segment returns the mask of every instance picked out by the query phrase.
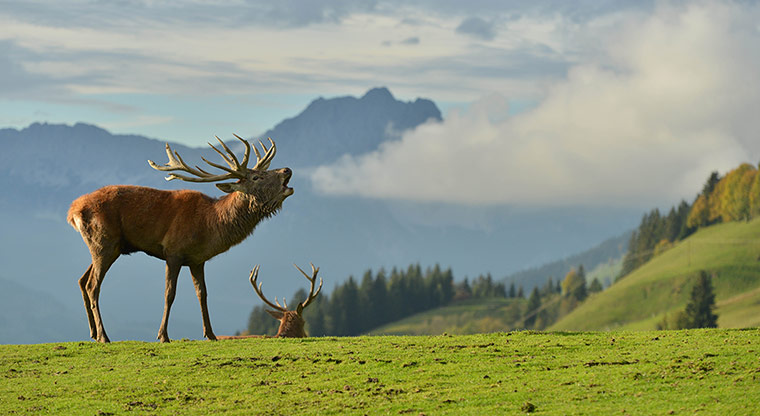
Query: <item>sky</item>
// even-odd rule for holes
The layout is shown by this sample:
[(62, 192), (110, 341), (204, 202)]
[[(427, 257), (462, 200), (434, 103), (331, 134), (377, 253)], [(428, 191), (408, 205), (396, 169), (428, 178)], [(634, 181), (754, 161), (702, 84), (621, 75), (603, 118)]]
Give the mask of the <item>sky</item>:
[(101, 1), (0, 1), (0, 127), (22, 128), (34, 122), (92, 123), (116, 133), (132, 133), (200, 147), (214, 135), (257, 135), (301, 111), (316, 97), (360, 96), (374, 86), (387, 86), (398, 99), (430, 98), (441, 107), (445, 121), (424, 125), (375, 152), (341, 159), (337, 164), (315, 168), (309, 175), (318, 191), (333, 195), (359, 195), (369, 198), (485, 206), (632, 206), (673, 205), (681, 198), (693, 198), (712, 170), (726, 171), (742, 162), (757, 163), (760, 158), (760, 47), (760, 6), (754, 1), (434, 1), (330, 0), (300, 1), (167, 1), (145, 0)]

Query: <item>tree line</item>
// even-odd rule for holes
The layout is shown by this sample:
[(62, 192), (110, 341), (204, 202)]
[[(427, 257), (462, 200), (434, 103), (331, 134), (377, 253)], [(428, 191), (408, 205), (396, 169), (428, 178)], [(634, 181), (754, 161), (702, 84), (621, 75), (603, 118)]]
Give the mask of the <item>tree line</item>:
[(657, 255), (671, 247), (674, 243), (687, 237), (700, 228), (722, 222), (737, 221), (747, 221), (760, 215), (760, 176), (756, 167), (745, 163), (727, 173), (723, 178), (716, 172), (712, 172), (705, 183), (702, 190), (690, 205), (686, 200), (671, 208), (667, 215), (662, 215), (657, 208), (644, 215), (639, 226), (630, 237), (628, 251), (625, 256), (619, 279), (627, 275)]
[[(303, 312), (309, 336), (323, 336), (328, 335), (343, 336), (358, 335), (383, 325), (426, 310), (446, 305), (453, 299), (455, 291), (453, 275), (451, 269), (443, 269), (438, 265), (424, 270), (418, 265), (411, 265), (405, 270), (393, 269), (388, 274), (383, 268), (376, 273), (367, 270), (359, 283), (352, 275), (343, 283), (336, 286), (330, 295), (323, 291)], [(263, 306), (255, 306), (250, 314), (247, 331), (253, 334), (274, 334), (279, 323), (271, 318), (265, 311)], [(293, 295), (291, 303), (296, 304), (306, 298), (306, 291), (301, 289)]]
[(707, 226), (720, 222), (739, 221), (747, 221), (760, 215), (760, 176), (756, 167), (745, 163), (731, 171), (721, 178), (714, 172), (702, 193), (696, 199), (688, 218), (688, 226), (696, 228)]
[[(508, 288), (502, 281), (497, 281), (489, 274), (479, 276), (471, 280), (467, 278), (456, 284), (451, 268), (443, 269), (438, 265), (424, 270), (418, 263), (404, 270), (395, 268), (388, 273), (382, 268), (375, 274), (371, 269), (365, 272), (359, 283), (351, 276), (343, 283), (335, 286), (331, 294), (322, 292), (303, 312), (309, 336), (349, 336), (363, 334), (381, 326), (437, 307), (446, 306), (453, 302), (481, 298), (524, 298), (524, 287), (511, 284)], [(263, 305), (256, 305), (250, 313), (247, 328), (247, 333), (272, 335), (276, 333), (279, 323), (267, 314)], [(299, 289), (288, 303), (295, 306), (307, 297), (305, 289)]]

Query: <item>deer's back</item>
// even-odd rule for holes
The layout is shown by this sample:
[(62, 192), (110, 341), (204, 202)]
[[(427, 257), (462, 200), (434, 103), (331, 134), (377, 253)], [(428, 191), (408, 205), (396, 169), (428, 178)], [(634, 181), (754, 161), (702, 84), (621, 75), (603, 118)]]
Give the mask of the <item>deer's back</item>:
[(199, 192), (190, 190), (168, 191), (145, 187), (124, 185), (113, 185), (104, 187), (78, 198), (72, 203), (68, 213), (68, 221), (83, 237), (88, 245), (110, 243), (117, 244), (121, 253), (126, 254), (136, 251), (143, 251), (150, 255), (165, 259), (168, 251), (181, 251), (181, 244), (198, 244), (206, 221), (204, 214), (213, 203), (213, 199)]

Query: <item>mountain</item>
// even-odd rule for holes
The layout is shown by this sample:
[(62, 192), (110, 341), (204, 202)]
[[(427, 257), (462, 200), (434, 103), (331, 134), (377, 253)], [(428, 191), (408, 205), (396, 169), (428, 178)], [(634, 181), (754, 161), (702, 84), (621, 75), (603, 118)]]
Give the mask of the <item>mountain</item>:
[[(288, 296), (307, 283), (291, 264), (307, 266), (310, 261), (321, 268), (327, 291), (350, 276), (360, 276), (367, 269), (405, 267), (413, 263), (451, 267), (457, 279), (488, 273), (500, 276), (576, 253), (635, 226), (639, 210), (579, 207), (519, 210), (511, 207), (484, 207), (384, 201), (347, 196), (335, 197), (314, 192), (305, 166), (332, 163), (343, 151), (362, 152), (398, 138), (397, 131), (428, 120), (437, 121), (440, 113), (431, 101), (419, 99), (407, 104), (396, 100), (384, 89), (375, 89), (360, 98), (315, 99), (301, 114), (278, 125), (269, 132), (279, 147), (272, 167), (289, 166), (295, 171), (290, 184), (295, 190), (278, 215), (259, 224), (252, 236), (206, 264), (209, 310), (216, 334), (230, 334), (244, 328), (251, 308), (260, 302), (247, 281), (252, 266), (261, 264), (260, 278), (268, 296)], [(77, 196), (108, 184), (135, 184), (167, 189), (192, 188), (213, 196), (222, 195), (213, 185), (163, 180), (165, 175), (150, 168), (146, 159), (166, 163), (164, 142), (136, 135), (115, 135), (98, 127), (81, 123), (73, 126), (37, 123), (23, 129), (0, 129), (0, 192), (0, 262), (3, 266), (3, 278), (27, 290), (43, 292), (62, 305), (60, 313), (79, 323), (75, 337), (87, 339), (88, 331), (77, 281), (91, 260), (81, 237), (64, 220), (69, 205)], [(109, 271), (101, 292), (101, 311), (110, 338), (153, 340), (163, 311), (164, 263), (140, 253), (119, 258)], [(198, 338), (202, 335), (199, 308), (187, 270), (182, 270), (168, 330), (172, 338)], [(201, 157), (219, 160), (211, 149), (171, 145), (189, 163), (200, 163)], [(27, 314), (0, 304), (0, 313), (24, 323)], [(37, 342), (54, 341), (40, 327)], [(12, 335), (0, 330), (0, 342), (14, 342)], [(43, 309), (47, 302), (28, 306)]]
[(550, 330), (588, 330), (631, 329), (635, 330), (654, 329), (667, 313), (670, 317), (683, 310), (690, 297), (691, 289), (701, 269), (713, 275), (719, 327), (755, 327), (760, 325), (760, 264), (758, 257), (760, 234), (760, 218), (747, 222), (731, 222), (703, 228), (643, 265), (603, 292), (593, 295), (576, 309), (552, 326)]
[[(176, 188), (189, 186), (187, 184), (165, 183), (161, 174), (148, 167), (148, 157), (164, 164), (166, 157), (163, 142), (134, 135), (114, 135), (99, 127), (82, 123), (72, 126), (42, 123), (35, 123), (21, 130), (5, 129), (0, 130), (0, 142), (4, 150), (0, 155), (0, 188), (6, 194), (14, 197), (0, 199), (0, 209), (25, 211), (41, 209), (63, 215), (68, 206), (62, 206), (77, 196), (108, 184), (135, 184), (148, 186)], [(174, 143), (172, 147), (190, 160), (198, 160), (201, 156), (212, 157), (213, 151), (204, 149), (194, 149)]]
[(420, 98), (412, 102), (404, 102), (396, 100), (388, 89), (383, 87), (371, 89), (361, 99), (349, 96), (330, 99), (319, 98), (310, 103), (306, 109), (295, 117), (284, 120), (265, 133), (264, 137), (277, 138), (278, 151), (282, 156), (280, 162), (288, 166), (300, 167), (331, 163), (344, 154), (356, 155), (366, 153), (377, 149), (379, 144), (425, 122), (442, 120), (440, 111), (432, 101)]

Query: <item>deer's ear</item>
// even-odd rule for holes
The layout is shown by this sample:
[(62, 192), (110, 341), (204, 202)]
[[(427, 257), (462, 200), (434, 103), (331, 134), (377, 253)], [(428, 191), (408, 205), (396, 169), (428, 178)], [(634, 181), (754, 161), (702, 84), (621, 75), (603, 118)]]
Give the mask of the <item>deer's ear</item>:
[(282, 319), (284, 315), (283, 312), (279, 311), (269, 310), (267, 308), (266, 312), (270, 314), (273, 317), (278, 320), (280, 320)]
[(215, 184), (215, 186), (222, 191), (226, 193), (231, 193), (235, 191), (236, 191), (234, 184), (235, 183), (219, 183)]
[(303, 304), (301, 303), (299, 303), (296, 310), (297, 313), (300, 317), (302, 314), (303, 308)]

